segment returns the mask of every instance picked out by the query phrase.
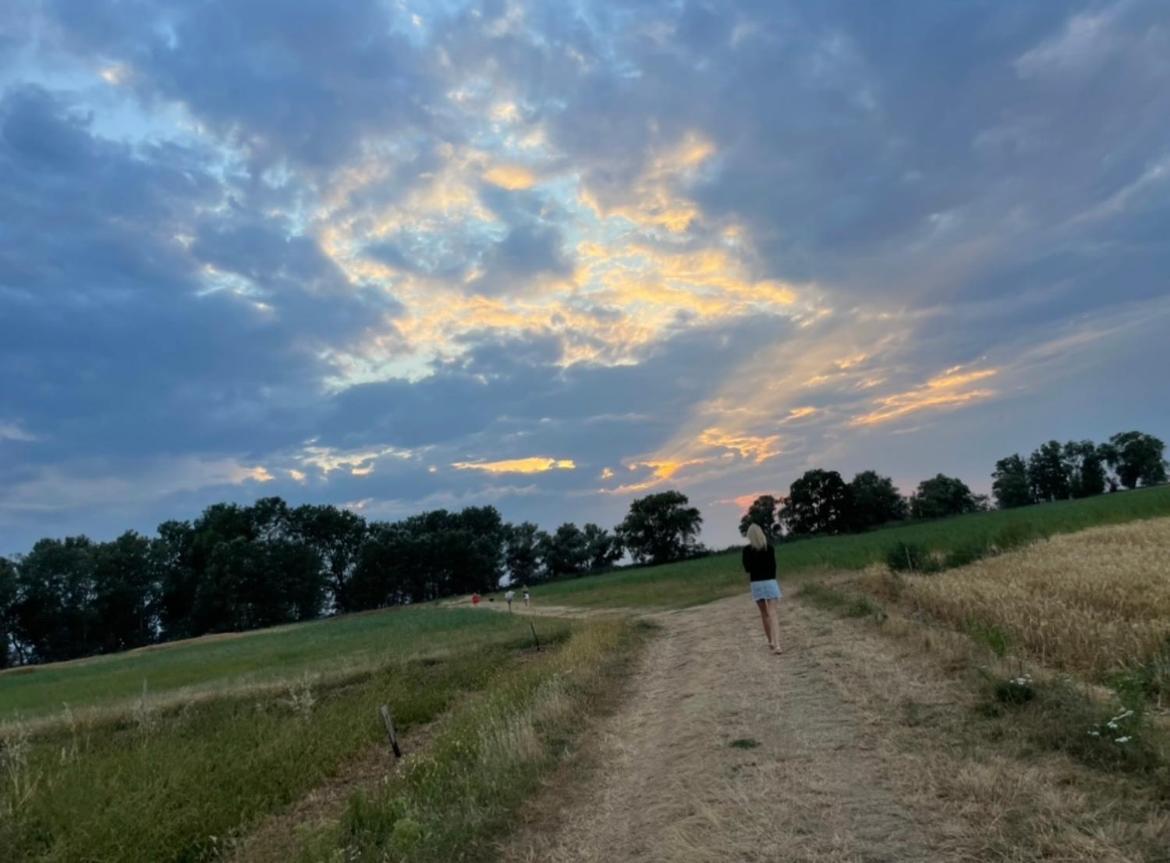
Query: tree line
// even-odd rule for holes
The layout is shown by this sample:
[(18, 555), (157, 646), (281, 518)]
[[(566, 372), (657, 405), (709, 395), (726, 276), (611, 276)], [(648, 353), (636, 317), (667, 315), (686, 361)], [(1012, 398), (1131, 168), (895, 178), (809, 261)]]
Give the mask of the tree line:
[(0, 561), (0, 666), (55, 661), (116, 651), (217, 632), (245, 630), (497, 588), (503, 578), (527, 585), (609, 569), (626, 554), (636, 563), (663, 563), (701, 553), (696, 538), (703, 519), (682, 493), (669, 491), (634, 500), (625, 519), (611, 531), (594, 524), (563, 524), (549, 534), (530, 522), (508, 524), (493, 506), (426, 512), (393, 522), (367, 521), (357, 513), (330, 505), (291, 506), (279, 497), (262, 498), (250, 506), (219, 502), (192, 521), (166, 521), (149, 537), (131, 530), (106, 543), (80, 536), (37, 541), (28, 553)]
[[(975, 494), (962, 480), (941, 474), (922, 481), (909, 497), (903, 497), (890, 479), (872, 470), (863, 471), (848, 482), (835, 470), (812, 469), (793, 482), (787, 496), (760, 495), (740, 520), (740, 533), (745, 534), (749, 525), (756, 522), (776, 539), (859, 532), (908, 519), (934, 519), (988, 509), (991, 502), (984, 496)], [(1107, 443), (1097, 444), (1091, 441), (1049, 442), (1040, 446), (1026, 460), (1018, 453), (996, 461), (992, 489), (996, 507), (1007, 508), (1065, 499), (1081, 498), (1113, 491), (1166, 483), (1165, 443), (1152, 435), (1132, 430), (1112, 436)]]
[(1061, 442), (1052, 440), (1035, 449), (1026, 460), (1017, 453), (997, 461), (993, 475), (993, 493), (999, 508), (1011, 508), (1042, 502), (1089, 497), (1124, 487), (1130, 489), (1167, 482), (1164, 442), (1153, 436), (1136, 430), (1113, 435), (1107, 443), (1097, 444), (1090, 440)]

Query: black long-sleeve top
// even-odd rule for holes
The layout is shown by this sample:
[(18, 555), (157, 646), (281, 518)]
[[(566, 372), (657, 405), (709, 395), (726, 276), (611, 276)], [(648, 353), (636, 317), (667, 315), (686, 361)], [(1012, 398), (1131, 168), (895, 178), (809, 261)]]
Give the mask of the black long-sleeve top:
[(770, 543), (763, 549), (757, 550), (749, 544), (744, 547), (742, 556), (743, 568), (749, 574), (751, 582), (776, 579), (776, 565), (774, 547)]

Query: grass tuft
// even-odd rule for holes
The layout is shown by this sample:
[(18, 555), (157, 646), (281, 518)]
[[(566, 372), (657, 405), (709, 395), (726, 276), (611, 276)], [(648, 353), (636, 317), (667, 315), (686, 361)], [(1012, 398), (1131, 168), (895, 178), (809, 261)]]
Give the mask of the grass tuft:
[(740, 738), (730, 742), (728, 745), (732, 748), (747, 750), (755, 749), (761, 745), (757, 740), (750, 738)]

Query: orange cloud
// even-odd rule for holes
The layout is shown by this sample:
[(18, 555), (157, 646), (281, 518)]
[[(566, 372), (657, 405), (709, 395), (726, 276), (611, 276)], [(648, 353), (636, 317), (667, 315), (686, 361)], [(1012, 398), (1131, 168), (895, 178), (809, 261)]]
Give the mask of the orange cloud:
[(779, 435), (759, 436), (729, 432), (713, 426), (701, 432), (699, 436), (699, 443), (703, 446), (726, 449), (734, 452), (743, 458), (750, 459), (758, 464), (780, 453)]
[(511, 473), (528, 474), (541, 473), (554, 470), (572, 470), (576, 468), (575, 462), (570, 459), (557, 459), (545, 457), (529, 457), (519, 459), (503, 460), (491, 462), (460, 462), (452, 463), (452, 467), (459, 470), (476, 470), (485, 472), (493, 475)]
[(776, 494), (769, 492), (754, 492), (734, 497), (731, 502), (735, 504), (741, 510), (746, 511), (756, 499), (765, 494)]
[(522, 190), (530, 188), (536, 183), (536, 176), (529, 169), (516, 165), (499, 165), (491, 168), (483, 174), (483, 180), (506, 190)]
[(998, 374), (998, 369), (963, 371), (961, 367), (956, 366), (929, 380), (923, 385), (914, 389), (877, 399), (875, 409), (868, 413), (854, 417), (850, 422), (850, 426), (866, 426), (879, 425), (920, 411), (937, 408), (955, 407), (995, 396), (995, 390), (969, 387), (973, 384), (985, 380)]

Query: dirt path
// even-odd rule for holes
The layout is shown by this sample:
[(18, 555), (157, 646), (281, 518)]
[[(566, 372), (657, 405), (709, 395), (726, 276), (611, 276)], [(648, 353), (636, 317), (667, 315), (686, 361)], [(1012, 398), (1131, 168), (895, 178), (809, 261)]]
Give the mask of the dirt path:
[(626, 704), (606, 722), (599, 740), (598, 766), (580, 790), (567, 789), (573, 800), (551, 831), (548, 823), (530, 825), (504, 852), (506, 861), (577, 862), (659, 861), (677, 863), (728, 861), (909, 861), (945, 859), (946, 836), (931, 835), (929, 814), (913, 811), (907, 795), (892, 782), (897, 766), (875, 741), (874, 715), (839, 694), (843, 655), (827, 620), (792, 603), (781, 617), (786, 653), (776, 658), (767, 651), (756, 610), (745, 598), (733, 598), (690, 610), (655, 617), (666, 629), (649, 647)]

